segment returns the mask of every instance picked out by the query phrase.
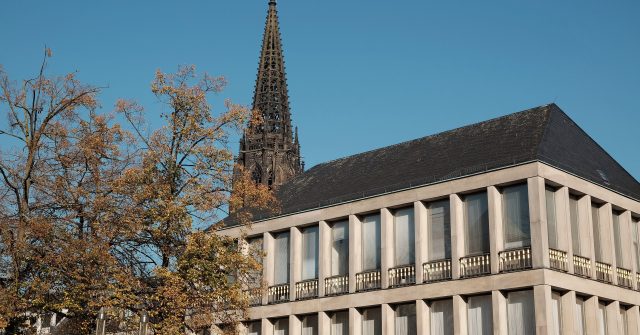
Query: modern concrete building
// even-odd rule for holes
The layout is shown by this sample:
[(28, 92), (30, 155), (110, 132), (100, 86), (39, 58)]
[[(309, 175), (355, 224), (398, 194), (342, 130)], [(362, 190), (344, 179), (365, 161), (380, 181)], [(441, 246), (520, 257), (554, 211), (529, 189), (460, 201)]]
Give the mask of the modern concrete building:
[[(465, 127), (321, 164), (294, 177), (277, 189), (283, 210), (279, 216), (259, 218), (249, 229), (247, 243), (264, 248), (263, 277), (268, 290), (248, 290), (253, 302), (244, 330), (247, 334), (278, 335), (330, 334), (334, 335), (447, 334), (618, 334), (640, 335), (640, 263), (638, 226), (640, 219), (640, 184), (579, 127), (555, 105), (551, 104)], [(240, 227), (227, 227), (217, 233), (239, 236)]]

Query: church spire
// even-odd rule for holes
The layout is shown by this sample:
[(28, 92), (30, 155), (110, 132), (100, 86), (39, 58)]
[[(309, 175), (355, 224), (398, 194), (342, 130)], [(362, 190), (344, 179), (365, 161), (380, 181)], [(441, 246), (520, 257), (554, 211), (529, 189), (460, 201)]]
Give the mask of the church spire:
[(303, 171), (303, 164), (301, 160), (299, 142), (293, 138), (295, 134), (292, 127), (288, 93), (277, 9), (275, 0), (270, 0), (263, 39), (252, 107), (261, 114), (262, 122), (252, 122), (240, 142), (240, 151), (238, 159), (238, 163), (251, 173), (255, 181), (273, 187), (279, 186), (290, 178)]

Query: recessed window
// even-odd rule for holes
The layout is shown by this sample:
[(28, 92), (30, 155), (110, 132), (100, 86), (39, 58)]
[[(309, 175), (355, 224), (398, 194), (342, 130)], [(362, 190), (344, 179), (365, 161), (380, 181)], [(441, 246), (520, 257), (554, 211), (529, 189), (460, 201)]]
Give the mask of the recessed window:
[(443, 300), (434, 301), (430, 303), (429, 315), (430, 319), (430, 335), (454, 335), (453, 316), (453, 303), (452, 299), (447, 299)]
[(477, 193), (469, 195), (464, 198), (465, 238), (466, 251), (467, 255), (471, 255), (489, 253), (490, 249), (489, 232), (488, 201), (486, 192)]
[(483, 295), (481, 296), (477, 296), (469, 297), (467, 303), (467, 317), (468, 335), (488, 335), (493, 334), (492, 298), (491, 295)]
[(362, 271), (380, 270), (381, 262), (381, 256), (380, 241), (381, 237), (380, 222), (380, 215), (378, 214), (363, 216), (362, 223)]
[(382, 335), (381, 309), (382, 308), (367, 308), (362, 311), (362, 335)]
[(393, 216), (394, 222), (395, 248), (395, 265), (400, 266), (414, 264), (415, 262), (415, 240), (414, 211), (413, 207), (399, 209), (394, 211)]
[(502, 188), (503, 210), (504, 238), (505, 248), (510, 249), (526, 247), (530, 245), (530, 223), (529, 214), (528, 191), (527, 184), (522, 184)]

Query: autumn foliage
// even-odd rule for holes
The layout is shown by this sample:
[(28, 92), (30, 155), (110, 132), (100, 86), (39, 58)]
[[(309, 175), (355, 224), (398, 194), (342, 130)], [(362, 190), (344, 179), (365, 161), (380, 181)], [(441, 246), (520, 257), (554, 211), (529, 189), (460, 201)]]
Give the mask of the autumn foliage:
[(220, 93), (226, 84), (224, 78), (197, 74), (194, 67), (182, 67), (174, 74), (156, 73), (150, 89), (164, 105), (161, 112), (149, 112), (132, 100), (119, 100), (111, 113), (98, 113), (100, 88), (82, 84), (73, 73), (62, 77), (46, 76), (46, 61), (52, 54), (47, 51), (40, 71), (34, 79), (14, 83), (0, 66), (0, 112), (8, 122), (0, 124), (0, 308), (0, 328), (9, 333), (28, 333), (36, 317), (48, 312), (58, 312), (67, 319), (67, 333), (87, 334), (92, 331), (98, 311), (103, 307), (120, 327), (134, 327), (141, 312), (148, 313), (154, 334), (184, 334), (185, 330), (206, 329), (213, 323), (235, 324), (244, 317), (249, 302), (243, 291), (254, 273), (259, 272), (260, 264), (233, 239), (216, 234), (214, 229), (207, 233), (195, 229), (209, 226), (230, 214), (238, 224), (250, 224), (254, 211), (276, 211), (274, 197), (266, 187), (254, 184), (241, 168), (235, 166), (229, 143), (230, 134), (242, 130), (251, 113), (245, 108), (225, 100), (223, 111), (215, 113), (208, 100), (211, 94)]

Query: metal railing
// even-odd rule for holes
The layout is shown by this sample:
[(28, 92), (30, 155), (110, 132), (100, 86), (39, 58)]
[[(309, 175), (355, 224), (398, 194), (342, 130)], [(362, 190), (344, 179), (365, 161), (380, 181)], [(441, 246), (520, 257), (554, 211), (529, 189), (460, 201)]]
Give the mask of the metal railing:
[(452, 266), (451, 259), (444, 259), (446, 260), (441, 260), (429, 262), (423, 264), (423, 274), (424, 282), (433, 282), (446, 280), (450, 280), (452, 277)]
[(286, 284), (281, 284), (268, 287), (268, 304), (274, 304), (281, 303), (290, 301), (290, 288), (288, 283)]
[(340, 275), (336, 276), (325, 278), (325, 296), (331, 296), (345, 294), (349, 292), (349, 275)]
[(299, 300), (310, 299), (318, 297), (318, 279), (304, 280), (306, 281), (297, 282), (295, 287), (296, 291), (296, 299)]
[(561, 271), (566, 272), (568, 271), (568, 256), (567, 252), (550, 248), (549, 251), (550, 268)]
[(525, 248), (515, 249), (499, 252), (499, 268), (501, 272), (507, 272), (528, 269), (532, 267), (531, 249), (529, 246)]
[(381, 288), (381, 270), (373, 270), (371, 271), (362, 272), (356, 274), (356, 291), (360, 292), (361, 291), (375, 290)]
[(389, 277), (389, 286), (392, 287), (406, 286), (407, 285), (415, 284), (416, 280), (415, 265), (407, 265), (405, 266), (401, 266), (389, 269), (388, 271)]
[(636, 288), (639, 292), (640, 290), (640, 273), (636, 273)]
[(616, 271), (617, 278), (617, 282), (618, 286), (619, 286), (627, 288), (631, 288), (633, 287), (633, 283), (632, 281), (633, 279), (631, 270), (630, 270), (623, 268), (617, 268)]
[(573, 255), (574, 273), (576, 275), (584, 277), (591, 277), (591, 260), (588, 258), (577, 255)]
[(486, 275), (491, 274), (490, 254), (484, 254), (480, 255), (463, 257), (460, 260), (460, 272), (462, 278)]
[(595, 263), (596, 269), (596, 280), (601, 281), (607, 283), (611, 283), (612, 281), (612, 266), (609, 264), (601, 262), (596, 261)]
[(262, 289), (258, 288), (250, 288), (245, 291), (248, 297), (249, 305), (250, 306), (258, 306), (262, 305)]

